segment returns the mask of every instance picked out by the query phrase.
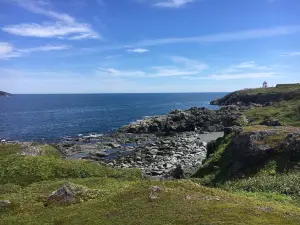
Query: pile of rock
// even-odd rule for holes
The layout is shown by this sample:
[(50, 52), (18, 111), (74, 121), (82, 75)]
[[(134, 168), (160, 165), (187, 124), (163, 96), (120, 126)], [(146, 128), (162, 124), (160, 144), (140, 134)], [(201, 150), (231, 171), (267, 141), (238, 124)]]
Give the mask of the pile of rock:
[(195, 172), (195, 171), (206, 157), (206, 142), (201, 140), (201, 134), (194, 132), (187, 132), (183, 133), (179, 133), (173, 136), (160, 137), (157, 141), (146, 143), (145, 145), (137, 147), (132, 154), (127, 156), (118, 158), (108, 163), (109, 165), (120, 168), (140, 168), (146, 175), (153, 176), (171, 176), (174, 169), (179, 165), (181, 166), (185, 175)]

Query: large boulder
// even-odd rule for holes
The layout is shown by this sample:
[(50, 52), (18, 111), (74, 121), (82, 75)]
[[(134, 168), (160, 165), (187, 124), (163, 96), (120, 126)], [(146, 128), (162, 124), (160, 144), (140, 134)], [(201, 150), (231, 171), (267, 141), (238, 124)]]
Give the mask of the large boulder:
[(50, 194), (47, 199), (47, 200), (44, 205), (46, 206), (55, 205), (71, 204), (81, 202), (87, 199), (95, 197), (97, 195), (97, 191), (92, 191), (90, 190), (86, 187), (79, 185), (71, 183), (67, 183), (55, 191)]

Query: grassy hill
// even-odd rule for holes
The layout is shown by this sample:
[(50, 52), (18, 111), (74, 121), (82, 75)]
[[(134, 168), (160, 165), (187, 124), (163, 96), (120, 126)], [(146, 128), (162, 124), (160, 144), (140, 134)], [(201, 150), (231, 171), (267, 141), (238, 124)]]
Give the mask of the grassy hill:
[[(226, 96), (222, 99), (215, 101), (224, 104), (235, 104), (244, 103), (245, 105), (255, 103), (262, 103), (266, 106), (247, 107), (241, 109), (249, 122), (240, 132), (234, 132), (224, 138), (219, 139), (211, 146), (210, 153), (206, 161), (194, 175), (200, 183), (210, 186), (224, 189), (233, 192), (240, 192), (258, 195), (265, 193), (285, 195), (295, 200), (299, 201), (300, 195), (300, 189), (298, 189), (300, 181), (300, 98), (300, 84), (293, 85), (279, 85), (278, 87), (265, 89), (261, 88), (235, 92)], [(278, 121), (282, 126), (276, 127), (259, 125), (264, 121)], [(268, 98), (274, 100), (274, 102), (263, 102)]]
[[(13, 203), (8, 209), (0, 209), (1, 224), (141, 224), (267, 224), (300, 224), (300, 210), (293, 200), (280, 194), (254, 196), (246, 195), (241, 192), (231, 193), (227, 191), (205, 187), (191, 180), (158, 181), (143, 179), (137, 170), (117, 170), (86, 161), (66, 161), (61, 159), (54, 149), (48, 146), (41, 146), (42, 154), (38, 156), (23, 156), (19, 154), (19, 145), (0, 145), (0, 199), (8, 199)], [(67, 182), (71, 182), (77, 185), (82, 185), (93, 191), (93, 195), (85, 196), (84, 200), (79, 203), (66, 205), (60, 205), (45, 207), (44, 204), (49, 194)], [(162, 189), (157, 199), (149, 200), (149, 191), (152, 186), (158, 186)]]
[(288, 101), (291, 100), (300, 99), (300, 84), (295, 84), (293, 85), (279, 85), (275, 87), (269, 88), (265, 88), (247, 89), (233, 92), (223, 97), (223, 98), (212, 101), (211, 104), (218, 105), (222, 105), (239, 104), (237, 103), (243, 104), (247, 104), (245, 105), (252, 103), (264, 104), (272, 102), (279, 102), (284, 100)]

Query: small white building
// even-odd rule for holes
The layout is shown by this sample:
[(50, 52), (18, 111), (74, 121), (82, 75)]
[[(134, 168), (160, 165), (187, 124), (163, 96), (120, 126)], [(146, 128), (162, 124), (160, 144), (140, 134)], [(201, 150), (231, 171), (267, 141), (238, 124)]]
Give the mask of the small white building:
[(268, 85), (266, 81), (264, 81), (263, 84), (262, 88), (263, 87), (264, 88), (268, 88)]

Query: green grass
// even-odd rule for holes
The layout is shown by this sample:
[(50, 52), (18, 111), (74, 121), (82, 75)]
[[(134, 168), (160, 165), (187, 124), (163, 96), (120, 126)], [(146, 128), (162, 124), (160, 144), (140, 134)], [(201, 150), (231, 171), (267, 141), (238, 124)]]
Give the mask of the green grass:
[(253, 177), (249, 177), (249, 178), (226, 182), (222, 187), (227, 190), (234, 191), (239, 191), (256, 192), (273, 193), (277, 193), (282, 194), (296, 198), (299, 200), (300, 198), (300, 171), (293, 171), (295, 172), (285, 173), (263, 174)]
[(265, 88), (256, 88), (252, 89), (242, 90), (239, 92), (248, 95), (256, 95), (269, 94), (286, 93), (296, 93), (300, 92), (300, 85), (294, 84), (296, 85), (284, 86), (275, 87)]
[(209, 150), (212, 154), (204, 163), (195, 173), (192, 177), (201, 177), (203, 182), (203, 184), (210, 185), (211, 185), (218, 182), (223, 179), (224, 173), (226, 173), (227, 162), (228, 160), (226, 159), (228, 156), (225, 151), (230, 144), (232, 139), (235, 135), (234, 133), (223, 138), (218, 139), (213, 145), (208, 148), (214, 148), (214, 150)]
[(257, 107), (247, 111), (243, 112), (246, 117), (252, 121), (252, 125), (258, 124), (265, 120), (271, 119), (274, 120), (278, 120), (285, 125), (294, 126), (300, 126), (300, 113), (298, 108), (300, 104), (300, 100), (293, 100), (291, 101), (283, 101), (279, 102), (276, 106), (261, 107)]
[[(149, 224), (153, 225), (170, 224), (176, 224), (180, 225), (189, 224), (241, 224), (245, 225), (260, 224), (300, 224), (300, 211), (298, 207), (292, 204), (283, 201), (279, 203), (259, 200), (254, 196), (250, 196), (246, 197), (241, 194), (232, 194), (228, 192), (217, 189), (206, 188), (191, 181), (186, 180), (178, 181), (168, 181), (164, 182), (147, 180), (131, 181), (103, 178), (88, 178), (86, 179), (77, 179), (59, 180), (51, 182), (43, 182), (35, 183), (20, 189), (16, 192), (5, 193), (0, 195), (0, 199), (9, 199), (13, 202), (13, 206), (11, 210), (0, 214), (2, 224), (121, 224)], [(92, 189), (97, 190), (102, 194), (80, 203), (66, 206), (58, 206), (44, 207), (43, 203), (49, 194), (67, 181), (82, 185)], [(162, 189), (158, 200), (152, 201), (148, 200), (149, 188), (154, 185), (158, 186)]]
[[(0, 211), (0, 224), (22, 224), (26, 225), (55, 224), (59, 225), (68, 224), (117, 224), (170, 225), (195, 224), (200, 225), (211, 224), (246, 225), (283, 224), (292, 225), (300, 224), (300, 208), (293, 197), (297, 192), (298, 180), (297, 176), (285, 178), (291, 188), (288, 193), (278, 193), (276, 189), (272, 190), (261, 187), (257, 183), (253, 182), (256, 189), (253, 188), (254, 193), (246, 192), (242, 189), (243, 185), (225, 183), (222, 188), (229, 190), (230, 192), (215, 188), (210, 188), (199, 185), (196, 180), (155, 181), (141, 178), (140, 172), (136, 170), (113, 169), (83, 160), (63, 160), (55, 149), (49, 146), (40, 146), (42, 150), (41, 156), (36, 157), (19, 155), (19, 145), (0, 145), (0, 199), (10, 200), (12, 204), (10, 208)], [(43, 206), (49, 194), (68, 182), (88, 188), (82, 199), (75, 204)], [(206, 165), (214, 165), (214, 167), (207, 166), (208, 172), (212, 172), (216, 175), (224, 167), (222, 161), (226, 147), (230, 144), (233, 135), (229, 135), (226, 139), (218, 139), (211, 150), (212, 157), (206, 160)], [(149, 191), (152, 186), (159, 186), (162, 190), (157, 200), (149, 200)], [(277, 168), (271, 164), (264, 169), (269, 172), (261, 173), (260, 176), (268, 176)], [(281, 188), (284, 182), (262, 180), (261, 185), (266, 181), (278, 185), (277, 190)], [(248, 187), (252, 187), (249, 181)]]
[(59, 157), (59, 156), (54, 150), (54, 149), (48, 146), (43, 146), (42, 149), (44, 150), (41, 156), (37, 157), (31, 156), (24, 156), (17, 154), (19, 146), (17, 145), (1, 145), (0, 156), (0, 184), (10, 183), (22, 185), (26, 185), (32, 183), (45, 180), (51, 180), (61, 178), (77, 178), (100, 177), (107, 177), (124, 179), (135, 179), (141, 177), (140, 171), (132, 169), (125, 170), (109, 168), (110, 167), (103, 166), (97, 163), (84, 160), (65, 160)]

